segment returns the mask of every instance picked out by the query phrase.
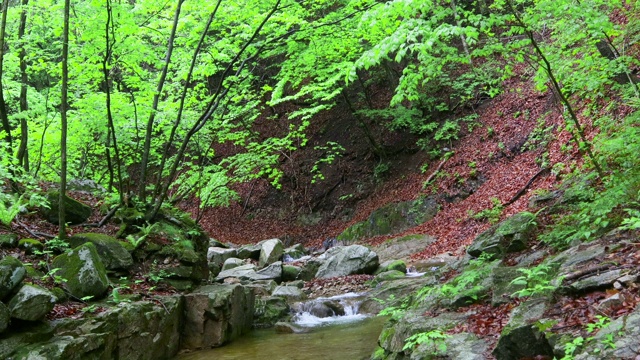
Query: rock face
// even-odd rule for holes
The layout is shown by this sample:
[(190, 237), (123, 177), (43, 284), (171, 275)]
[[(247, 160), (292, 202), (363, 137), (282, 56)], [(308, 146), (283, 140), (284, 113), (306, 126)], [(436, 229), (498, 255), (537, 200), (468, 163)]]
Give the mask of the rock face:
[(40, 320), (53, 309), (56, 298), (52, 293), (38, 286), (30, 285), (25, 285), (20, 288), (17, 294), (12, 297), (8, 304), (11, 315), (12, 318), (29, 321), (35, 321)]
[[(92, 212), (91, 207), (71, 198), (65, 196), (65, 222), (72, 224), (79, 224), (83, 223), (91, 216)], [(42, 208), (41, 211), (47, 221), (53, 224), (58, 224), (59, 220), (58, 216), (59, 212), (59, 191), (49, 191), (46, 196), (50, 206), (50, 208)]]
[(184, 324), (182, 331), (182, 348), (187, 349), (200, 349), (218, 347), (236, 338), (251, 329), (254, 311), (254, 305), (255, 299), (253, 291), (240, 285), (212, 285), (201, 287), (192, 293), (185, 296), (186, 304), (186, 310)]
[(340, 246), (330, 249), (325, 255), (327, 259), (320, 267), (317, 272), (315, 277), (320, 278), (327, 278), (357, 274), (371, 274), (376, 270), (379, 264), (377, 254), (365, 247), (360, 245), (352, 245), (344, 247)]
[(496, 225), (479, 235), (471, 246), (467, 249), (467, 253), (473, 257), (478, 257), (484, 253), (488, 254), (493, 258), (501, 258), (508, 253), (524, 250), (531, 234), (535, 227), (535, 215), (528, 212), (522, 212), (511, 217)]
[(267, 265), (275, 262), (281, 260), (284, 252), (284, 247), (282, 243), (279, 239), (271, 239), (265, 241), (261, 243), (261, 248), (259, 258), (259, 267), (263, 267)]
[(259, 328), (269, 327), (273, 325), (289, 313), (289, 307), (286, 302), (282, 297), (270, 296), (264, 296), (256, 299), (255, 305), (253, 326)]
[(91, 243), (86, 243), (65, 254), (61, 254), (52, 261), (52, 267), (61, 269), (56, 274), (67, 280), (63, 285), (74, 297), (81, 298), (91, 295), (95, 299), (102, 297), (105, 293), (109, 285), (109, 281), (106, 274), (106, 269), (99, 256), (95, 246)]
[(69, 239), (70, 247), (77, 247), (85, 243), (89, 242), (95, 245), (97, 251), (103, 263), (108, 270), (125, 270), (129, 268), (133, 265), (133, 259), (131, 255), (119, 241), (112, 237), (107, 235), (95, 233), (84, 233), (75, 235)]
[(545, 357), (554, 358), (553, 349), (544, 335), (534, 323), (541, 319), (546, 309), (546, 303), (541, 300), (532, 300), (522, 304), (512, 312), (508, 323), (503, 330), (497, 345), (493, 352), (497, 360), (503, 360), (527, 358)]
[(5, 256), (0, 262), (0, 300), (4, 299), (8, 295), (16, 288), (24, 278), (27, 271), (19, 260), (11, 256)]
[(435, 197), (427, 197), (412, 201), (393, 203), (376, 210), (371, 214), (367, 220), (356, 224), (348, 228), (338, 236), (337, 240), (344, 242), (352, 242), (363, 238), (389, 234), (394, 234), (423, 223), (433, 218), (436, 214), (439, 208)]

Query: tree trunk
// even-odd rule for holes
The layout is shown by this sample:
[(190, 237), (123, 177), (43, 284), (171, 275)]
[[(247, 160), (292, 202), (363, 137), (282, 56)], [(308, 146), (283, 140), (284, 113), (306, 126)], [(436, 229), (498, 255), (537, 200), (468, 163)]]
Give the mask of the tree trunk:
[[(13, 142), (11, 132), (4, 95), (3, 78), (2, 80), (5, 42), (5, 35), (7, 16), (8, 6), (9, 0), (3, 0), (1, 9), (2, 13), (0, 24), (0, 130), (6, 133), (4, 136), (9, 145), (7, 149), (10, 155), (12, 154), (12, 148)], [(2, 139), (1, 134), (0, 139)]]
[[(24, 113), (28, 111), (27, 92), (27, 85), (28, 79), (26, 70), (27, 70), (25, 45), (21, 40), (20, 43), (19, 62), (21, 78), (21, 86), (19, 103), (21, 112)], [(28, 142), (29, 138), (28, 129), (28, 125), (26, 117), (21, 117), (20, 123), (21, 133), (20, 143), (17, 156), (19, 164), (23, 167), (26, 172), (30, 171), (28, 151)], [(22, 0), (22, 8), (18, 32), (18, 36), (19, 40), (23, 39), (25, 33), (27, 16), (27, 12), (26, 8), (28, 4), (28, 0)]]
[(70, 0), (65, 0), (63, 21), (62, 44), (62, 72), (61, 95), (61, 129), (60, 152), (61, 158), (59, 204), (59, 232), (58, 237), (62, 239), (66, 238), (65, 209), (66, 186), (67, 164), (67, 136), (68, 82), (68, 68), (69, 36), (69, 26)]

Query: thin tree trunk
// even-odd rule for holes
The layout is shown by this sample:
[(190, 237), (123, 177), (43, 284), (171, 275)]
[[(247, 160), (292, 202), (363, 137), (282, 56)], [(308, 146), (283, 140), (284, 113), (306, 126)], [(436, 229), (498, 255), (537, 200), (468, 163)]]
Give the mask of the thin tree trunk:
[(2, 130), (6, 133), (5, 137), (7, 142), (9, 145), (7, 149), (8, 152), (11, 156), (13, 143), (6, 105), (3, 92), (4, 92), (3, 79), (3, 66), (5, 42), (5, 33), (9, 0), (3, 0), (1, 9), (2, 13), (0, 24), (0, 126), (1, 124), (0, 130)]
[[(472, 59), (466, 39), (464, 34), (460, 34), (460, 37), (464, 51), (468, 58), (471, 65), (473, 66), (473, 62)], [(451, 6), (456, 24), (458, 28), (462, 28), (461, 22), (458, 16), (457, 11), (455, 0), (451, 0)]]
[[(28, 111), (27, 92), (27, 86), (28, 78), (26, 70), (27, 70), (25, 45), (22, 41), (24, 37), (26, 26), (28, 0), (22, 0), (22, 8), (18, 32), (18, 37), (20, 41), (19, 63), (21, 78), (21, 86), (19, 103), (21, 112), (24, 113)], [(20, 121), (21, 133), (21, 137), (17, 157), (19, 163), (27, 173), (30, 169), (29, 163), (28, 146), (29, 135), (27, 119), (23, 116)]]
[(60, 188), (59, 211), (59, 232), (58, 237), (62, 239), (66, 238), (65, 209), (66, 187), (67, 165), (67, 112), (68, 106), (67, 102), (68, 98), (68, 63), (69, 41), (69, 26), (70, 0), (65, 0), (63, 22), (62, 45), (62, 73), (61, 96), (61, 134), (60, 149), (61, 159)]
[(146, 196), (146, 184), (149, 161), (152, 134), (153, 132), (153, 125), (158, 108), (160, 98), (167, 74), (170, 63), (173, 50), (174, 42), (182, 4), (183, 4), (184, 0), (178, 0), (174, 16), (173, 23), (167, 47), (164, 66), (161, 73), (154, 96), (151, 112), (146, 126), (145, 141), (143, 149), (143, 154), (141, 164), (140, 182), (139, 184), (138, 195), (141, 201), (144, 201)]

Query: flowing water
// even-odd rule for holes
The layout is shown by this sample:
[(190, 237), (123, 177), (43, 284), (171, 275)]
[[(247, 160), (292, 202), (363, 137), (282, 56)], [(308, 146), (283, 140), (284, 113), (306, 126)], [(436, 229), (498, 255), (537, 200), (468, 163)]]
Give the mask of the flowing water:
[[(336, 297), (317, 299), (301, 305), (298, 313), (293, 317), (293, 322), (296, 327), (305, 330), (301, 333), (293, 333), (283, 334), (277, 333), (272, 329), (255, 330), (223, 347), (178, 356), (178, 360), (336, 360), (358, 360), (369, 359), (376, 347), (378, 337), (382, 329), (385, 319), (381, 317), (372, 317), (357, 313), (357, 308), (359, 304), (358, 294), (349, 294)], [(343, 316), (316, 317), (308, 311), (315, 303), (324, 301), (339, 302), (344, 310)]]

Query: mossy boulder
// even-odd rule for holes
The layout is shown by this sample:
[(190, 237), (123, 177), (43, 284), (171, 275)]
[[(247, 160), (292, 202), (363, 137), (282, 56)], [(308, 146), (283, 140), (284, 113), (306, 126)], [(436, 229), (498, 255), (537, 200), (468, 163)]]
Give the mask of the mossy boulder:
[(300, 276), (303, 270), (301, 267), (290, 265), (283, 264), (282, 269), (282, 277), (283, 281), (293, 281), (299, 279)]
[(96, 246), (95, 247), (102, 262), (108, 270), (125, 270), (129, 268), (133, 265), (133, 258), (127, 249), (116, 239), (108, 235), (96, 233), (82, 233), (72, 236), (69, 240), (69, 244), (74, 248), (89, 242)]
[[(89, 206), (67, 196), (65, 196), (65, 222), (71, 224), (80, 224), (85, 222), (92, 214), (92, 210)], [(45, 195), (49, 203), (49, 208), (42, 207), (40, 211), (47, 221), (53, 224), (59, 224), (59, 210), (60, 204), (59, 199), (60, 195), (58, 191), (50, 191)]]
[(393, 271), (397, 271), (401, 272), (405, 274), (407, 270), (406, 263), (402, 260), (388, 260), (380, 264), (380, 265), (376, 271), (375, 274), (379, 274), (384, 272)]
[(27, 239), (21, 239), (18, 244), (18, 247), (23, 250), (28, 254), (33, 254), (37, 252), (41, 251), (44, 249), (44, 245), (39, 241), (35, 239), (25, 238)]
[(10, 248), (15, 247), (18, 245), (18, 235), (11, 233), (7, 233), (9, 234), (0, 234), (0, 247), (6, 248)]
[(385, 281), (404, 279), (406, 276), (405, 272), (403, 272), (395, 270), (390, 270), (378, 274), (372, 281), (372, 285), (377, 285)]
[(22, 282), (26, 274), (26, 270), (21, 261), (11, 256), (5, 256), (0, 262), (0, 300), (4, 299), (8, 295)]
[(52, 261), (52, 267), (61, 269), (55, 274), (66, 280), (63, 286), (75, 297), (80, 299), (89, 296), (97, 299), (104, 296), (109, 285), (109, 281), (107, 277), (106, 269), (93, 243), (88, 242), (66, 253), (58, 256)]
[(545, 299), (535, 299), (522, 303), (512, 311), (508, 324), (504, 327), (499, 340), (493, 352), (497, 360), (504, 360), (528, 358), (554, 358), (553, 349), (541, 328), (541, 319), (547, 309), (548, 305)]
[(319, 268), (315, 277), (320, 278), (327, 278), (350, 275), (357, 274), (371, 274), (379, 267), (378, 257), (376, 253), (365, 247), (360, 245), (352, 245), (350, 246), (338, 246), (330, 249), (324, 254), (327, 259)]
[(467, 250), (468, 254), (476, 258), (485, 253), (494, 259), (503, 257), (508, 253), (516, 252), (524, 250), (536, 225), (535, 220), (535, 215), (529, 212), (522, 212), (511, 217), (492, 227), (478, 236)]
[(264, 267), (277, 261), (281, 260), (284, 252), (284, 248), (283, 244), (280, 239), (269, 239), (260, 243), (261, 247), (259, 259), (259, 267)]
[(257, 328), (261, 328), (270, 327), (288, 315), (289, 311), (289, 306), (284, 298), (275, 296), (267, 296), (265, 297), (256, 298), (254, 312), (254, 318), (253, 325)]
[(4, 303), (0, 302), (0, 333), (4, 332), (8, 327), (10, 323), (10, 312), (8, 308)]
[(339, 241), (349, 243), (361, 239), (381, 235), (395, 234), (425, 222), (433, 218), (439, 210), (435, 197), (425, 197), (412, 201), (393, 203), (376, 210), (371, 214), (367, 220), (358, 223), (348, 228), (336, 238)]
[(20, 289), (11, 299), (8, 304), (11, 315), (12, 318), (29, 321), (37, 321), (43, 319), (45, 315), (51, 311), (55, 304), (56, 298), (52, 293), (45, 289), (34, 285), (23, 285)]

